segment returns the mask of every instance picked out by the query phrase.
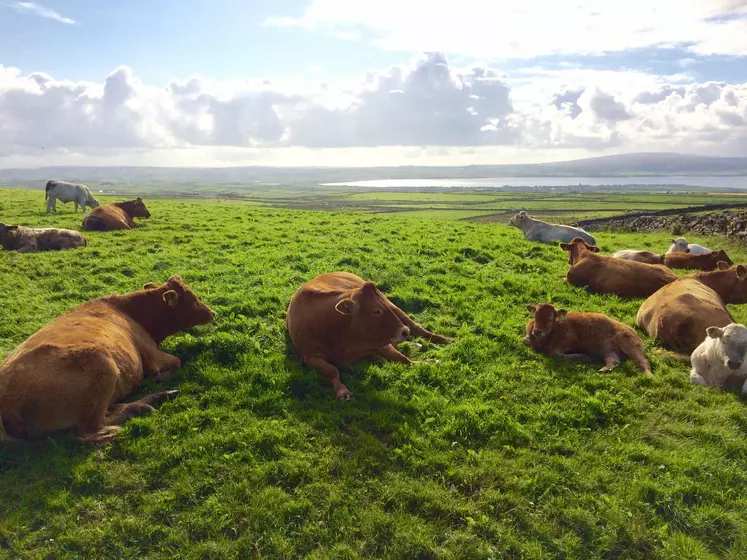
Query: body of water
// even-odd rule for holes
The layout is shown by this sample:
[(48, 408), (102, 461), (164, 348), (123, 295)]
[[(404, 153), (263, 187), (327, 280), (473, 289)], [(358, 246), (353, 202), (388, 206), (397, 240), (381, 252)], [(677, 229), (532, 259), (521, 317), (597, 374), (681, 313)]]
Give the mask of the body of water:
[(728, 189), (733, 188), (747, 189), (747, 176), (705, 176), (701, 177), (685, 176), (637, 176), (633, 177), (509, 177), (460, 179), (410, 179), (368, 180), (337, 183), (326, 183), (322, 186), (340, 186), (398, 188), (441, 187), (462, 187), (466, 188), (505, 187), (563, 187), (583, 185), (588, 186), (631, 185), (681, 185)]

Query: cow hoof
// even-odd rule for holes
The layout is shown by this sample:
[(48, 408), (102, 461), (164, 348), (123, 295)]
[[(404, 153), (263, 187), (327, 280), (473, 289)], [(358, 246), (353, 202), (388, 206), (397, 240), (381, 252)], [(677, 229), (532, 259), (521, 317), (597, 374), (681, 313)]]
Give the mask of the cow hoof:
[(337, 391), (337, 399), (340, 401), (346, 402), (351, 400), (352, 398), (352, 394), (347, 388), (343, 388)]

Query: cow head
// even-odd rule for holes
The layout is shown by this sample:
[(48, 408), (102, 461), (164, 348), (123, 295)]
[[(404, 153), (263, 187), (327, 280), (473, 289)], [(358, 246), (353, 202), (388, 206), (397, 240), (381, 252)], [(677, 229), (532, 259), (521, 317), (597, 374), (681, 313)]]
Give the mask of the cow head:
[(674, 246), (671, 252), (679, 252), (690, 253), (690, 248), (689, 250), (687, 239), (680, 237), (678, 238), (670, 240)]
[(335, 305), (336, 312), (348, 317), (350, 321), (349, 330), (359, 334), (374, 345), (381, 346), (402, 342), (407, 339), (410, 333), (410, 329), (402, 323), (392, 310), (386, 297), (376, 288), (375, 283), (370, 281), (349, 293)]
[[(534, 315), (534, 325), (530, 335), (540, 343), (547, 339), (553, 331), (556, 321), (566, 316), (568, 310), (562, 309), (557, 309), (551, 304), (544, 303), (537, 306), (531, 305), (527, 305), (527, 310)], [(524, 344), (530, 344), (531, 340), (526, 340), (530, 337), (525, 337)]]
[(508, 225), (511, 226), (516, 227), (520, 229), (524, 223), (528, 221), (529, 217), (526, 211), (520, 211), (518, 214), (509, 220)]
[(97, 200), (91, 195), (87, 203), (90, 208), (96, 208), (100, 206), (100, 202)]
[(146, 283), (143, 289), (149, 291), (154, 291), (158, 297), (152, 309), (146, 311), (157, 316), (157, 320), (160, 324), (159, 333), (164, 338), (176, 332), (212, 322), (215, 318), (215, 314), (183, 281), (179, 276), (171, 276), (166, 283), (160, 286), (154, 283)]
[(722, 299), (726, 304), (738, 304), (747, 303), (747, 266), (743, 265), (731, 266), (731, 268), (727, 262), (721, 261), (717, 263), (718, 270), (710, 272), (697, 273), (693, 276), (714, 290)]
[(747, 327), (740, 324), (732, 323), (722, 328), (713, 326), (706, 329), (707, 334), (712, 340), (713, 338), (720, 347), (724, 367), (734, 370), (740, 369), (745, 361), (745, 355), (747, 352)]
[(730, 268), (734, 264), (732, 260), (728, 257), (727, 253), (723, 250), (717, 250), (719, 251), (714, 251), (710, 254), (715, 261), (716, 265), (720, 262), (725, 262)]
[(146, 207), (141, 197), (137, 197), (132, 206), (133, 212), (131, 215), (134, 217), (148, 218), (152, 216)]
[(581, 237), (576, 237), (569, 243), (560, 243), (560, 246), (563, 250), (568, 251), (569, 255), (568, 264), (573, 265), (583, 259), (584, 254), (588, 252), (599, 253), (600, 249), (596, 246), (590, 245)]
[(19, 225), (6, 225), (0, 222), (0, 244), (3, 248), (8, 249), (12, 248), (13, 244), (13, 240), (15, 239)]

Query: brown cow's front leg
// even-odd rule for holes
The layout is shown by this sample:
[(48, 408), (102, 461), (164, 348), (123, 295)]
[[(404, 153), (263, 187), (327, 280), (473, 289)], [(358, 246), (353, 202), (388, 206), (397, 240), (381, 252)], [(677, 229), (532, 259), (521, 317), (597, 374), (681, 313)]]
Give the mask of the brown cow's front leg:
[(308, 366), (317, 370), (323, 375), (328, 378), (332, 385), (339, 400), (348, 401), (352, 398), (352, 394), (349, 390), (340, 380), (340, 375), (339, 371), (334, 365), (322, 358), (314, 357), (303, 357), (303, 360)]
[(182, 365), (179, 358), (155, 348), (148, 352), (148, 355), (144, 356), (144, 369), (149, 373), (156, 376), (156, 380), (160, 382)]
[(437, 344), (444, 344), (454, 342), (454, 340), (445, 336), (439, 335), (427, 330), (417, 323), (412, 320), (408, 315), (392, 303), (389, 302), (390, 307), (404, 325), (410, 328), (410, 335), (427, 339), (428, 339)]
[(171, 390), (152, 394), (131, 403), (121, 403), (112, 405), (108, 408), (105, 423), (108, 426), (121, 426), (128, 420), (134, 417), (146, 415), (156, 411), (155, 407), (160, 405), (167, 400), (171, 400), (179, 394), (179, 390)]
[(390, 344), (376, 350), (376, 354), (388, 360), (395, 361), (407, 364), (411, 364), (413, 363), (408, 357), (401, 353), (391, 344)]

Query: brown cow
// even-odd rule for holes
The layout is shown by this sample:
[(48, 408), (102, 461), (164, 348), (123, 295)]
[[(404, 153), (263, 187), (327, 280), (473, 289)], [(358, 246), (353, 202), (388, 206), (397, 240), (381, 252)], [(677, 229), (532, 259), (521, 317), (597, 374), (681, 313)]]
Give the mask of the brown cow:
[(657, 291), (642, 304), (637, 314), (636, 324), (651, 337), (660, 339), (673, 349), (690, 354), (703, 342), (708, 326), (724, 327), (734, 321), (725, 304), (747, 303), (747, 268), (743, 264), (732, 268), (722, 261), (717, 271), (696, 273), (682, 277)]
[(599, 255), (599, 248), (595, 246), (590, 246), (582, 238), (575, 238), (570, 244), (561, 243), (560, 247), (569, 252), (569, 264), (572, 265), (565, 278), (570, 284), (581, 287), (588, 286), (590, 290), (599, 293), (612, 293), (625, 297), (647, 297), (663, 286), (678, 278), (669, 268), (662, 265), (654, 265)]
[(33, 228), (15, 225), (6, 225), (0, 222), (0, 245), (6, 250), (14, 250), (20, 253), (28, 253), (40, 251), (69, 249), (87, 246), (86, 238), (79, 232), (74, 230), (52, 228)]
[(11, 441), (15, 438), (29, 439), (74, 427), (81, 441), (97, 444), (112, 440), (127, 419), (154, 411), (154, 406), (175, 395), (177, 390), (152, 394), (132, 403), (117, 404), (138, 388), (146, 375), (155, 375), (159, 381), (182, 365), (178, 357), (158, 350), (158, 344), (175, 332), (214, 321), (214, 313), (175, 275), (161, 286), (153, 283), (146, 284), (142, 290), (123, 295), (101, 297), (79, 305), (36, 332), (7, 356), (0, 366), (0, 440)]
[(140, 196), (136, 200), (112, 203), (102, 205), (92, 210), (89, 215), (84, 218), (83, 223), (83, 229), (91, 231), (107, 231), (127, 229), (132, 229), (136, 226), (133, 218), (137, 217), (148, 218), (151, 216)]
[(719, 250), (708, 253), (700, 254), (677, 252), (668, 253), (664, 255), (664, 264), (670, 268), (675, 269), (690, 269), (706, 271), (713, 271), (717, 269), (719, 262), (726, 262), (730, 267), (734, 264), (724, 250)]
[(416, 323), (384, 296), (376, 287), (374, 282), (367, 282), (356, 275), (344, 272), (332, 272), (317, 277), (302, 285), (292, 297), (287, 313), (287, 327), (295, 348), (306, 365), (317, 370), (330, 380), (338, 399), (349, 400), (352, 394), (340, 380), (339, 366), (349, 365), (367, 356), (377, 355), (386, 359), (409, 364), (410, 360), (393, 346), (407, 339), (409, 335), (423, 337), (437, 343), (453, 342), (449, 338), (432, 333)]
[(557, 310), (552, 304), (542, 304), (538, 306), (528, 305), (527, 310), (534, 314), (534, 319), (530, 320), (526, 327), (526, 335), (522, 341), (537, 351), (553, 357), (564, 357), (570, 359), (576, 359), (589, 357), (602, 358), (604, 365), (599, 371), (604, 372), (610, 371), (626, 356), (630, 357), (644, 374), (651, 375), (650, 365), (644, 354), (643, 342), (632, 328), (601, 313), (568, 312), (564, 309)]

